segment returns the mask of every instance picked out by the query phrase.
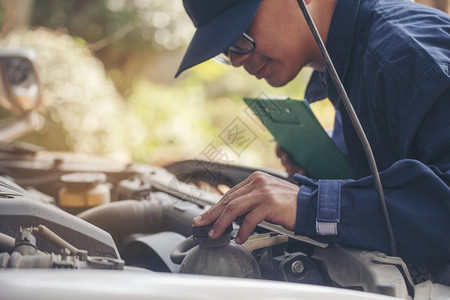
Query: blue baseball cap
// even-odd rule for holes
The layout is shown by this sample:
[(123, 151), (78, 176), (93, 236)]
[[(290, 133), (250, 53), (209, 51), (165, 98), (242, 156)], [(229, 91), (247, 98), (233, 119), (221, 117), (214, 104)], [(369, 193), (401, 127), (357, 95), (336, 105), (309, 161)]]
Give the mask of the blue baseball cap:
[(230, 47), (237, 41), (248, 28), (262, 0), (183, 0), (185, 9), (197, 29), (186, 52), (177, 72), (175, 76), (176, 77), (185, 70), (216, 56)]

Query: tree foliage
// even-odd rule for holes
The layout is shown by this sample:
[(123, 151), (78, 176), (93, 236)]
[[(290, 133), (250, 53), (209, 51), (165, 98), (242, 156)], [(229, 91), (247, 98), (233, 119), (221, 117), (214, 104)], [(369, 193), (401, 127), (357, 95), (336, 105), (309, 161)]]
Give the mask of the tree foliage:
[[(26, 137), (26, 141), (41, 145), (50, 150), (66, 150), (97, 154), (125, 153), (136, 160), (159, 164), (186, 158), (209, 158), (204, 156), (206, 148), (222, 152), (229, 162), (257, 166), (279, 166), (273, 150), (270, 134), (249, 115), (241, 98), (265, 95), (302, 98), (309, 72), (302, 72), (297, 79), (282, 89), (275, 89), (249, 76), (242, 70), (226, 67), (210, 61), (186, 72), (177, 81), (173, 78), (186, 46), (192, 36), (194, 29), (183, 8), (180, 0), (106, 0), (97, 1), (83, 0), (1, 0), (0, 20), (2, 24), (0, 47), (30, 46), (37, 52), (39, 72), (45, 88), (44, 95), (47, 106), (42, 112), (43, 126), (38, 132)], [(237, 153), (224, 141), (223, 134), (237, 119), (245, 125), (255, 137), (244, 151)], [(419, 0), (444, 7), (448, 0)], [(318, 105), (317, 110), (322, 110), (324, 115), (330, 114), (327, 107)], [(28, 26), (29, 30), (20, 29)]]

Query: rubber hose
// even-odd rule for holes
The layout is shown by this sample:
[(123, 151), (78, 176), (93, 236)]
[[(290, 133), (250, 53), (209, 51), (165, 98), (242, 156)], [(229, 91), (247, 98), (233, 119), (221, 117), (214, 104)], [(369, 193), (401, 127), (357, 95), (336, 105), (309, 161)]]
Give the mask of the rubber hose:
[(193, 236), (190, 236), (172, 250), (170, 257), (171, 261), (176, 264), (181, 264), (183, 260), (187, 254), (188, 251), (197, 245), (198, 245), (198, 241), (193, 238)]
[(124, 237), (127, 235), (135, 233), (141, 233), (156, 232), (160, 230), (162, 218), (162, 211), (161, 206), (158, 202), (150, 201), (124, 200), (105, 204), (89, 209), (77, 215), (80, 218), (110, 233), (117, 244), (121, 245)]
[(15, 245), (15, 239), (12, 237), (3, 233), (0, 233), (0, 252), (6, 252), (11, 253)]

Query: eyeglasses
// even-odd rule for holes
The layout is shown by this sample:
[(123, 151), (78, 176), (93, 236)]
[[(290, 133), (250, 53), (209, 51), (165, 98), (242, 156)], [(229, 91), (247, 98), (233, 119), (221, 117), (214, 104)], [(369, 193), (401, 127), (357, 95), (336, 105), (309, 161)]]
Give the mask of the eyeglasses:
[(240, 55), (244, 55), (250, 53), (254, 50), (256, 45), (254, 40), (248, 35), (244, 32), (243, 35), (231, 46), (226, 50), (220, 54), (214, 57), (213, 59), (218, 62), (227, 65), (231, 65), (231, 62), (229, 56), (229, 52), (231, 52)]

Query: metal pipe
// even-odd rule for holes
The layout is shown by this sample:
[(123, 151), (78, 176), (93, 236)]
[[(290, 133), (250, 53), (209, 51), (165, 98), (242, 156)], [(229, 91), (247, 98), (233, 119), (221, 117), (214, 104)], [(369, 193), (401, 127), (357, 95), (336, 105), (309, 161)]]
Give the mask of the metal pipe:
[(52, 231), (43, 225), (38, 225), (38, 227), (33, 227), (33, 232), (34, 232), (40, 235), (41, 237), (50, 242), (56, 246), (62, 249), (66, 248), (70, 251), (72, 255), (77, 255), (80, 251), (75, 247), (60, 237)]

